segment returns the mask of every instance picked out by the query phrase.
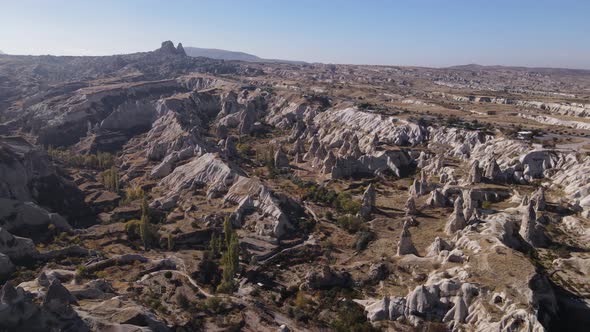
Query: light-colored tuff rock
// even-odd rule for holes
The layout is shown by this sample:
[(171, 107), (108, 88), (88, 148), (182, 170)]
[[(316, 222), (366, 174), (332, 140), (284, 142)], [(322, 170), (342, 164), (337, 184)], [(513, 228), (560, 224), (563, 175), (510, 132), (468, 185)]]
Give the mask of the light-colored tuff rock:
[(33, 304), (31, 300), (27, 298), (26, 294), (22, 288), (17, 288), (15, 289), (11, 282), (6, 282), (3, 286), (0, 292), (0, 328), (7, 330), (29, 328), (33, 331), (40, 331), (44, 326), (39, 307)]
[(398, 243), (397, 254), (398, 256), (409, 255), (417, 255), (417, 251), (413, 243), (411, 238), (411, 234), (409, 231), (408, 227), (403, 227), (401, 234), (401, 237)]
[(373, 322), (385, 320), (396, 320), (400, 317), (404, 317), (409, 322), (415, 326), (420, 326), (425, 321), (445, 321), (451, 329), (456, 330), (463, 328), (465, 323), (477, 330), (487, 331), (498, 330), (506, 331), (517, 328), (516, 320), (521, 319), (521, 325), (532, 331), (543, 331), (541, 324), (531, 312), (520, 308), (515, 304), (506, 305), (502, 308), (506, 312), (499, 322), (490, 316), (488, 298), (492, 295), (474, 284), (462, 281), (457, 278), (449, 279), (443, 278), (435, 272), (425, 284), (417, 286), (404, 297), (387, 296), (380, 300), (362, 300), (355, 301), (365, 307), (368, 319)]
[(205, 187), (207, 192), (207, 197), (219, 197), (226, 193), (231, 185), (233, 184), (241, 173), (232, 169), (213, 153), (207, 153), (181, 166), (175, 168), (173, 172), (160, 181), (160, 185), (169, 188), (173, 193), (178, 193), (185, 189), (189, 190), (193, 190), (200, 187)]
[(395, 320), (399, 317), (403, 316), (406, 309), (406, 300), (404, 297), (386, 296), (381, 300), (374, 302), (366, 307), (365, 309), (367, 312), (367, 318), (372, 322), (387, 320)]
[(313, 159), (315, 156), (317, 151), (320, 147), (320, 143), (317, 137), (315, 136), (314, 136), (311, 141), (309, 150), (308, 151), (304, 156), (303, 159), (308, 161), (313, 160)]
[(298, 138), (293, 144), (291, 149), (289, 150), (289, 154), (291, 155), (304, 154), (305, 152), (305, 148), (304, 141), (300, 138)]
[(179, 195), (173, 195), (169, 197), (163, 197), (157, 198), (151, 203), (150, 203), (149, 207), (155, 209), (159, 209), (164, 211), (168, 211), (173, 209), (177, 204), (179, 197)]
[(545, 211), (547, 206), (545, 195), (545, 188), (541, 186), (535, 192), (532, 196), (531, 199), (534, 203), (535, 209), (537, 211)]
[(547, 241), (542, 225), (537, 222), (536, 212), (534, 206), (535, 204), (533, 200), (530, 200), (524, 211), (520, 228), (519, 233), (525, 241), (534, 247), (540, 247), (546, 245)]
[(375, 263), (377, 264), (372, 264), (369, 269), (369, 272), (366, 281), (370, 283), (375, 283), (385, 279), (388, 276), (389, 272), (387, 265), (383, 263)]
[(480, 167), (479, 166), (479, 161), (477, 160), (472, 163), (469, 173), (467, 182), (473, 184), (481, 183), (482, 181), (482, 172)]
[(71, 227), (67, 221), (61, 216), (55, 213), (51, 213), (32, 202), (24, 202), (8, 199), (0, 198), (0, 221), (3, 228), (9, 231), (15, 229), (25, 228), (46, 227), (51, 224), (57, 228), (63, 230), (70, 230)]
[(279, 147), (276, 152), (274, 156), (274, 164), (275, 168), (281, 169), (282, 168), (289, 168), (289, 160), (287, 156), (283, 151), (281, 147)]
[[(176, 80), (163, 80), (150, 82), (137, 82), (126, 84), (115, 84), (98, 87), (88, 87), (80, 89), (68, 94), (46, 99), (27, 108), (25, 112), (31, 115), (32, 121), (38, 129), (39, 140), (43, 144), (58, 146), (75, 143), (88, 132), (88, 127), (100, 127), (100, 123), (115, 112), (105, 123), (105, 130), (109, 128), (128, 129), (149, 125), (151, 121), (151, 116), (145, 116), (150, 110), (148, 103), (152, 94), (159, 91), (158, 96), (162, 94), (170, 94), (183, 89)], [(130, 111), (131, 115), (125, 113)], [(133, 116), (139, 114), (143, 116)]]
[(8, 277), (11, 273), (15, 271), (15, 267), (14, 265), (8, 256), (3, 253), (0, 253), (0, 278), (4, 278)]
[(410, 164), (411, 160), (405, 151), (380, 151), (370, 155), (363, 155), (357, 158), (352, 155), (344, 158), (340, 157), (336, 158), (335, 166), (332, 170), (331, 176), (333, 179), (346, 178), (356, 175), (383, 175), (387, 172), (390, 172), (397, 176), (401, 176), (402, 170), (407, 168)]
[(170, 174), (172, 171), (176, 162), (180, 159), (177, 152), (173, 152), (164, 158), (161, 163), (154, 167), (152, 170), (150, 174), (152, 178), (161, 178), (166, 176)]
[(201, 135), (203, 124), (208, 117), (213, 117), (218, 111), (219, 100), (213, 95), (206, 93), (196, 93), (175, 95), (158, 101), (156, 107), (157, 115), (157, 119), (151, 124), (151, 128), (143, 141), (147, 146), (147, 157), (151, 160), (160, 160), (175, 151), (192, 150), (192, 154), (197, 155), (201, 155), (206, 148)]
[(302, 285), (302, 288), (315, 290), (316, 289), (325, 289), (335, 287), (346, 287), (352, 284), (352, 280), (351, 276), (348, 272), (342, 271), (336, 271), (330, 267), (325, 265), (320, 268), (313, 270), (307, 273), (305, 277), (305, 281)]
[(324, 174), (330, 174), (332, 173), (335, 166), (336, 161), (336, 157), (332, 150), (330, 150), (327, 155), (323, 162), (323, 164), (321, 172)]
[[(243, 215), (240, 211), (244, 210), (249, 207), (259, 210), (264, 218), (257, 221), (255, 227), (258, 234), (280, 238), (292, 227), (287, 216), (280, 208), (279, 199), (275, 197), (273, 193), (258, 180), (245, 177), (241, 171), (232, 169), (215, 154), (208, 153), (201, 156), (184, 165), (177, 167), (171, 174), (160, 181), (160, 185), (167, 188), (172, 192), (178, 194), (186, 190), (193, 190), (197, 188), (206, 188), (207, 197), (212, 198), (223, 197), (223, 201), (242, 206), (235, 214), (240, 217), (236, 222), (241, 224)], [(248, 200), (243, 200), (249, 196), (254, 199)], [(247, 207), (245, 202), (250, 202)]]
[[(250, 209), (258, 210), (263, 217), (257, 220), (254, 227), (258, 235), (279, 238), (283, 237), (289, 230), (293, 228), (286, 213), (281, 210), (281, 203), (288, 205), (294, 203), (283, 196), (278, 197), (258, 180), (240, 176), (225, 196), (224, 201), (239, 204), (239, 210), (242, 211)], [(243, 212), (236, 215), (241, 218), (235, 220), (239, 223), (243, 222)]]
[(435, 208), (445, 207), (447, 204), (447, 199), (440, 188), (435, 188), (431, 193), (429, 197), (426, 201), (426, 205), (430, 207)]
[(5, 283), (0, 293), (0, 328), (4, 330), (47, 331), (54, 329), (62, 331), (76, 331), (89, 332), (90, 330), (86, 324), (79, 316), (69, 303), (77, 303), (74, 297), (57, 281), (53, 281), (44, 296), (42, 306), (31, 301), (31, 295), (26, 292), (20, 287), (15, 289), (10, 282)]
[(21, 260), (27, 258), (35, 258), (38, 252), (32, 240), (27, 238), (19, 237), (15, 236), (11, 234), (4, 228), (0, 228), (0, 253), (4, 255), (14, 262), (14, 261)]
[(452, 213), (449, 217), (446, 224), (445, 229), (446, 234), (452, 235), (458, 231), (462, 230), (466, 226), (466, 222), (465, 217), (463, 211), (463, 199), (461, 195), (455, 199), (454, 205), (454, 209)]
[(236, 136), (228, 136), (225, 140), (224, 145), (224, 149), (225, 157), (229, 159), (236, 158), (238, 157), (238, 153), (237, 149), (238, 139)]
[[(286, 307), (258, 299), (302, 284), (301, 300), (333, 288), (350, 288), (354, 294), (376, 298), (354, 300), (366, 308), (368, 320), (378, 328), (399, 330), (506, 331), (575, 330), (586, 326), (588, 294), (585, 285), (590, 268), (586, 247), (590, 240), (590, 160), (586, 121), (571, 116), (590, 116), (590, 106), (577, 102), (586, 98), (588, 73), (575, 70), (477, 67), (437, 68), (222, 61), (184, 56), (184, 47), (166, 41), (158, 51), (108, 57), (42, 57), (0, 56), (0, 279), (24, 279), (17, 289), (8, 284), (0, 294), (0, 331), (120, 331), (219, 330), (235, 325), (247, 330), (318, 330), (336, 318), (346, 300), (297, 322)], [(237, 293), (221, 296), (219, 305), (202, 311), (195, 320), (184, 304), (216, 304), (207, 288), (230, 270), (215, 271), (216, 250), (206, 251), (214, 234), (219, 238), (226, 217), (237, 231), (240, 253), (235, 277)], [(112, 153), (122, 189), (141, 188), (150, 204), (155, 244), (145, 251), (128, 221), (140, 217), (139, 203), (104, 190), (104, 165), (84, 165), (104, 150)], [(360, 183), (378, 183), (385, 207), (377, 217), (373, 195), (364, 194), (360, 215), (369, 220), (356, 235), (348, 234), (342, 199), (332, 193), (358, 193)], [(259, 159), (260, 152), (284, 147), (272, 161), (284, 171), (267, 177)], [(81, 210), (68, 199), (76, 185), (83, 191), (82, 201), (93, 208), (74, 217), (67, 212)], [(537, 246), (543, 269), (527, 253)], [(405, 186), (409, 189), (404, 215), (399, 214)], [(52, 147), (50, 156), (29, 142)], [(36, 279), (26, 278), (32, 268), (42, 271)], [(397, 245), (395, 258), (382, 249)], [(32, 240), (19, 237), (29, 233), (42, 251), (38, 253)], [(391, 232), (401, 232), (399, 243), (393, 243)], [(483, 103), (498, 103), (517, 107), (489, 107)], [(329, 189), (312, 196), (318, 185)], [(335, 261), (341, 271), (327, 266)], [(544, 102), (532, 102), (536, 94)], [(447, 207), (454, 202), (452, 215)]]
[(141, 330), (147, 330), (157, 332), (166, 332), (171, 330), (152, 313), (147, 309), (134, 301), (125, 298), (120, 295), (93, 305), (78, 310), (78, 313), (84, 320), (92, 330), (134, 331)]
[(21, 137), (0, 137), (0, 152), (2, 156), (0, 159), (0, 197), (13, 199), (23, 201), (30, 201), (34, 198), (29, 186), (34, 179), (48, 176), (55, 174), (56, 170), (46, 154), (37, 149)]
[(500, 183), (505, 181), (505, 178), (503, 173), (495, 158), (492, 158), (488, 163), (484, 171), (484, 177), (489, 181), (493, 183)]
[(527, 181), (543, 177), (545, 170), (550, 169), (554, 167), (558, 160), (558, 156), (553, 151), (549, 150), (536, 150), (527, 153), (519, 158), (519, 162), (525, 167), (524, 176)]
[(413, 196), (410, 196), (406, 202), (405, 205), (404, 209), (406, 215), (414, 215), (418, 212), (417, 211), (415, 200)]
[(410, 186), (409, 190), (409, 194), (412, 196), (417, 196), (415, 197), (421, 196), (426, 194), (430, 191), (430, 187), (427, 181), (427, 180), (426, 176), (424, 172), (421, 172), (420, 177), (420, 178), (416, 177), (414, 180), (413, 184)]
[(441, 252), (446, 250), (447, 251), (452, 250), (452, 246), (444, 240), (437, 236), (431, 245), (427, 248), (427, 252), (426, 256), (429, 257), (438, 257)]
[(70, 287), (70, 292), (77, 300), (96, 299), (107, 299), (111, 298), (115, 296), (115, 291), (110, 283), (103, 279), (95, 279), (97, 280), (92, 280), (87, 283), (82, 285), (79, 287)]
[(332, 110), (320, 113), (313, 121), (320, 127), (319, 133), (322, 141), (331, 146), (335, 144), (341, 147), (343, 135), (347, 132), (355, 133), (363, 138), (359, 140), (359, 146), (362, 151), (368, 153), (374, 150), (376, 136), (379, 143), (398, 145), (415, 145), (424, 141), (427, 136), (426, 128), (414, 123), (409, 122), (392, 116), (384, 116), (359, 110), (352, 108), (337, 110)]
[(373, 184), (369, 184), (369, 185), (363, 194), (361, 205), (359, 212), (360, 217), (365, 220), (369, 220), (371, 216), (371, 213), (375, 206), (376, 196), (376, 192)]
[(468, 315), (468, 308), (466, 303), (462, 296), (456, 296), (454, 304), (452, 309), (450, 309), (444, 317), (442, 322), (447, 322), (452, 321), (457, 327), (457, 324), (461, 324), (465, 323), (465, 321)]

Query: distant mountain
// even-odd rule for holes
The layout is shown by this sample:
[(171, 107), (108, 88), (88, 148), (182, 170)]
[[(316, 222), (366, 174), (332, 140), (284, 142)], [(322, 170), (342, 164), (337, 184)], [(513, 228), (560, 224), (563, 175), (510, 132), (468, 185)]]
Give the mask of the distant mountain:
[(514, 66), (492, 65), (467, 64), (465, 65), (460, 65), (450, 66), (443, 69), (457, 70), (480, 71), (504, 71), (508, 70), (513, 71), (536, 72), (547, 74), (554, 74), (558, 73), (565, 74), (567, 73), (572, 74), (580, 74), (587, 75), (590, 71), (590, 70), (586, 69), (559, 68), (543, 67), (534, 67)]
[(275, 59), (266, 59), (258, 57), (258, 56), (243, 52), (233, 51), (218, 49), (203, 48), (193, 47), (184, 47), (185, 52), (188, 56), (197, 57), (205, 57), (214, 59), (225, 60), (231, 60), (251, 62), (261, 62), (284, 63), (299, 64), (303, 64), (306, 62), (300, 61), (287, 60)]
[(5, 53), (0, 50), (0, 54), (5, 54)]
[(263, 60), (257, 56), (250, 54), (242, 52), (231, 51), (219, 49), (200, 48), (194, 47), (184, 47), (185, 51), (187, 55), (194, 57), (205, 57), (214, 59), (229, 60), (237, 60), (241, 61), (258, 62)]

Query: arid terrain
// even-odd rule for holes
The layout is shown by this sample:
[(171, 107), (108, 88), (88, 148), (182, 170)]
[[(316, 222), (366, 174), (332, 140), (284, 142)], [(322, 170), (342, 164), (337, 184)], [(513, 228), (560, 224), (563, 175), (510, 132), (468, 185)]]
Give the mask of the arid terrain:
[(182, 46), (166, 42), (153, 52), (97, 57), (0, 55), (0, 331), (587, 331), (590, 320), (590, 71), (541, 68), (462, 66), (443, 68), (343, 65), (271, 61), (242, 62), (187, 56)]

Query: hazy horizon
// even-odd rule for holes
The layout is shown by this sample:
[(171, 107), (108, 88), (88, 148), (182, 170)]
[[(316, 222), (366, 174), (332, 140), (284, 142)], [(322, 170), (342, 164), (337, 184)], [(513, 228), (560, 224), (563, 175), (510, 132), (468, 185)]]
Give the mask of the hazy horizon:
[(303, 1), (284, 3), (269, 1), (236, 2), (228, 1), (205, 2), (197, 1), (115, 1), (87, 2), (60, 0), (50, 2), (25, 0), (20, 2), (0, 1), (4, 10), (0, 17), (0, 50), (7, 54), (40, 55), (109, 55), (149, 51), (158, 47), (162, 41), (169, 40), (190, 47), (221, 49), (252, 54), (265, 59), (278, 59), (325, 63), (438, 67), (472, 64), (488, 65), (590, 69), (590, 24), (585, 16), (590, 10), (590, 3), (579, 1), (498, 1), (474, 4), (467, 1), (442, 2), (421, 0), (411, 2), (385, 1), (360, 2), (356, 1)]

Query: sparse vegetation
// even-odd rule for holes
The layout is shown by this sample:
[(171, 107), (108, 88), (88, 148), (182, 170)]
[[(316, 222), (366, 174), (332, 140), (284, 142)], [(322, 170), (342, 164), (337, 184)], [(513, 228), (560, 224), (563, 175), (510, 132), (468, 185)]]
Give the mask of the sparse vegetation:
[(101, 180), (103, 184), (104, 184), (106, 188), (114, 192), (118, 192), (120, 183), (119, 182), (119, 175), (116, 167), (115, 166), (111, 166), (108, 170), (102, 172), (101, 175)]
[(57, 149), (49, 146), (47, 150), (48, 154), (52, 159), (60, 162), (67, 166), (72, 167), (89, 168), (99, 170), (105, 170), (111, 168), (114, 164), (115, 159), (113, 155), (105, 152), (101, 152), (94, 154), (81, 155), (65, 149)]
[(225, 219), (224, 225), (225, 245), (226, 249), (223, 253), (221, 259), (221, 264), (223, 272), (221, 282), (217, 288), (217, 291), (223, 293), (229, 293), (233, 292), (235, 287), (234, 276), (239, 270), (239, 243), (237, 234), (233, 228), (229, 219)]
[(137, 186), (135, 186), (131, 187), (125, 188), (125, 198), (121, 201), (121, 205), (125, 205), (130, 203), (136, 200), (141, 199), (145, 196), (145, 192), (144, 191), (141, 187)]

